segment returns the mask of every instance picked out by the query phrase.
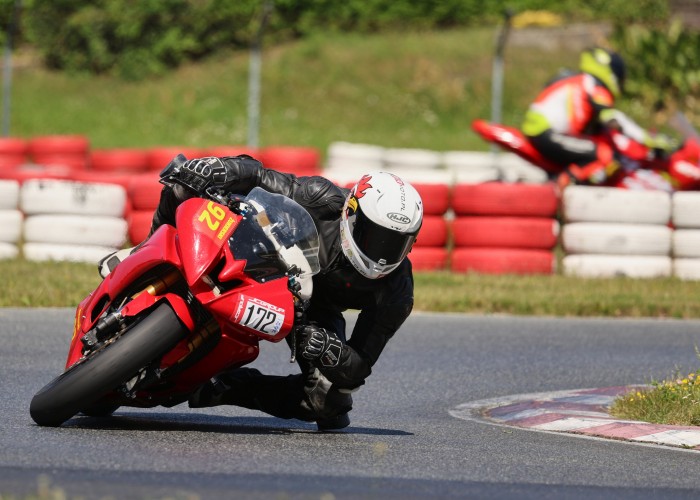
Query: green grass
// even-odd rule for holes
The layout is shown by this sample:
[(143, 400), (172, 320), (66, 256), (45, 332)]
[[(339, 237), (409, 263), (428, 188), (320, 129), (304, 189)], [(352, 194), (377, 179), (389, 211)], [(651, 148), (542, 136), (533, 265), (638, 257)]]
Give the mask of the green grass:
[[(389, 147), (418, 147), (436, 150), (485, 150), (489, 147), (469, 129), (472, 118), (490, 116), (491, 65), (496, 28), (378, 35), (338, 34), (312, 38), (268, 49), (264, 52), (260, 138), (262, 146), (280, 144), (315, 146), (324, 151), (332, 141), (364, 142)], [(248, 52), (229, 52), (195, 64), (185, 66), (167, 76), (129, 83), (112, 78), (62, 74), (43, 70), (36, 64), (26, 64), (14, 70), (11, 134), (26, 137), (43, 134), (68, 133), (86, 134), (95, 147), (141, 147), (168, 145), (204, 147), (225, 144), (244, 144), (247, 137)], [(513, 46), (507, 51), (504, 122), (519, 123), (525, 108), (546, 79), (564, 65), (576, 64), (577, 54), (563, 49), (552, 52)]]
[[(700, 293), (700, 283), (668, 279), (639, 280), (622, 278), (608, 279), (580, 279), (556, 275), (539, 275), (525, 276), (503, 275), (455, 274), (447, 272), (415, 273), (415, 310), (445, 312), (525, 315), (630, 317), (700, 318), (700, 303), (695, 299)], [(99, 284), (100, 279), (95, 265), (61, 262), (39, 263), (19, 259), (0, 262), (0, 275), (3, 279), (3, 286), (0, 290), (0, 307), (74, 307)]]
[(637, 420), (660, 424), (694, 426), (700, 426), (700, 370), (686, 374), (680, 374), (668, 380), (652, 382), (650, 388), (633, 391), (617, 398), (611, 407), (610, 414), (616, 417), (633, 420)]

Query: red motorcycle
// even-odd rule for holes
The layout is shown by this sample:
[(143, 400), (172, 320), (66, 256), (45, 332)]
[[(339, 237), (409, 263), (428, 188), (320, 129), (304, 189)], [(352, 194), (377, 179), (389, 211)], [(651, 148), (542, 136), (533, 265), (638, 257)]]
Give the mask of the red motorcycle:
[[(319, 271), (318, 236), (313, 220), (306, 210), (289, 198), (255, 188), (243, 199), (209, 188), (205, 197), (190, 198), (179, 206), (176, 213), (176, 226), (163, 225), (137, 250), (122, 261), (78, 307), (65, 371), (40, 390), (31, 400), (30, 415), (41, 426), (58, 426), (78, 413), (90, 416), (108, 416), (121, 406), (140, 407), (173, 406), (184, 401), (203, 384), (220, 373), (252, 362), (258, 356), (260, 339), (276, 343), (295, 331), (295, 319), (301, 316), (310, 293), (311, 277)], [(161, 174), (162, 183), (177, 183), (177, 173), (185, 159), (180, 154)]]
[[(689, 133), (680, 147), (670, 155), (657, 155), (654, 150), (613, 129), (603, 134), (593, 137), (594, 141), (604, 145), (616, 153), (616, 157), (620, 159), (620, 167), (603, 185), (631, 189), (650, 189), (670, 191), (700, 189), (700, 137)], [(538, 151), (517, 128), (491, 123), (480, 119), (472, 121), (472, 128), (486, 141), (496, 144), (503, 149), (513, 153), (544, 170), (552, 177), (557, 177), (565, 169), (560, 165), (552, 162), (543, 156)]]

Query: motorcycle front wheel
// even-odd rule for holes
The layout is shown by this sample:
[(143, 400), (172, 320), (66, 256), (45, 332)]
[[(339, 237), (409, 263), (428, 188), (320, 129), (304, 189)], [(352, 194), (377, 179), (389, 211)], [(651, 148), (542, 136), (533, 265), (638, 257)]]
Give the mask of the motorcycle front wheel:
[(129, 329), (110, 343), (88, 355), (87, 358), (75, 364), (41, 389), (33, 398), (30, 405), (30, 415), (38, 425), (57, 427), (84, 409), (90, 409), (92, 404), (136, 375), (140, 369), (169, 351), (189, 332), (180, 322), (168, 303), (162, 302), (142, 318), (138, 319)]

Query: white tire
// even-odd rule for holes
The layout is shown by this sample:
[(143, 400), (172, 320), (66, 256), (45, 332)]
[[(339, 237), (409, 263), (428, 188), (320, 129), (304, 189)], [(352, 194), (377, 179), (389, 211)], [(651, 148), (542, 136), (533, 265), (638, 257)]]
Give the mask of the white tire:
[(346, 160), (356, 164), (361, 163), (382, 163), (385, 151), (384, 147), (372, 145), (344, 142), (334, 142), (329, 145), (328, 152), (328, 158), (335, 160)]
[(673, 260), (673, 275), (682, 280), (695, 281), (700, 280), (700, 258), (681, 258)]
[(569, 186), (564, 190), (562, 204), (565, 221), (570, 222), (612, 222), (642, 224), (667, 224), (671, 217), (671, 197), (668, 193), (659, 191), (633, 191), (609, 187), (577, 186)]
[(36, 180), (26, 180), (20, 191), (20, 208), (26, 214), (62, 214), (95, 215), (121, 217), (124, 213), (127, 199), (126, 190), (121, 186), (113, 184), (82, 183), (57, 180)]
[(484, 152), (460, 151), (447, 151), (442, 154), (442, 162), (447, 169), (452, 170), (469, 170), (487, 168), (495, 168), (496, 162), (496, 154)]
[(4, 260), (17, 258), (19, 255), (19, 249), (17, 245), (10, 243), (0, 242), (0, 260)]
[(49, 243), (87, 245), (93, 245), (107, 247), (122, 247), (126, 241), (128, 225), (126, 220), (120, 218), (104, 216), (70, 215), (34, 215), (27, 217), (24, 226), (24, 241), (35, 243)]
[(16, 243), (19, 241), (22, 234), (22, 230), (23, 214), (17, 210), (0, 210), (0, 242), (9, 243)]
[(107, 247), (84, 245), (66, 245), (46, 243), (26, 243), (23, 247), (23, 252), (26, 259), (32, 261), (63, 261), (92, 263), (97, 264), (101, 259), (107, 255), (117, 251), (119, 249)]
[(563, 258), (562, 263), (563, 273), (568, 276), (591, 278), (612, 278), (616, 277), (647, 278), (670, 277), (672, 273), (672, 258), (664, 256), (642, 256), (636, 255), (632, 256), (610, 255), (583, 255), (568, 255)]
[(562, 232), (562, 242), (565, 252), (571, 254), (604, 254), (627, 255), (669, 255), (672, 247), (672, 231), (669, 227), (660, 225), (630, 224), (600, 223), (569, 223), (564, 225)]
[(673, 243), (673, 248), (672, 252), (674, 257), (681, 258), (700, 258), (700, 229), (676, 229), (673, 233), (672, 239)]
[(674, 226), (678, 228), (700, 228), (700, 217), (697, 216), (700, 214), (700, 192), (694, 191), (688, 191), (684, 192), (677, 192), (672, 195), (672, 221)]
[(18, 181), (12, 180), (0, 180), (0, 210), (16, 210), (19, 206), (19, 198), (20, 186)]
[(406, 149), (395, 148), (391, 149), (386, 149), (384, 153), (383, 159), (386, 169), (390, 172), (397, 169), (409, 168), (422, 169), (436, 169), (440, 167), (442, 163), (442, 154), (434, 151), (419, 149)]

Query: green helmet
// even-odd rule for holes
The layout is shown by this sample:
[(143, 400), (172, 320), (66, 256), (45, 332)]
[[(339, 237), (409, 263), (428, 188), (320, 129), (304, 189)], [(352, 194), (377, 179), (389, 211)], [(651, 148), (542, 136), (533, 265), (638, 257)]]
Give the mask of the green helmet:
[(625, 78), (625, 65), (623, 59), (616, 52), (597, 47), (585, 51), (581, 54), (580, 63), (580, 70), (593, 76), (601, 81), (615, 97), (619, 97), (623, 89)]

